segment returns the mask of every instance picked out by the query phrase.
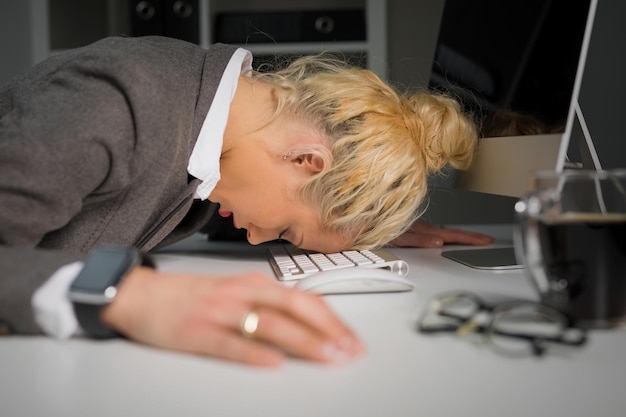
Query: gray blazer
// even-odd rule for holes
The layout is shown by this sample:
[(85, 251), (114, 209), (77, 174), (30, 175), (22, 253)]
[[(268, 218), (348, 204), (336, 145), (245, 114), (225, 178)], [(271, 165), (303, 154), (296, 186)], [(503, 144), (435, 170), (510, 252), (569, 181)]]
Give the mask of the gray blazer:
[(11, 332), (25, 334), (41, 332), (34, 320), (30, 302), (32, 294), (58, 267), (81, 258), (96, 244), (136, 245), (145, 251), (179, 240), (199, 230), (216, 210), (214, 204), (192, 200), (198, 180), (187, 177), (187, 163), (223, 72), (236, 48), (225, 45), (214, 45), (208, 51), (186, 42), (160, 37), (130, 38), (114, 37), (99, 41), (89, 46), (53, 56), (0, 89), (0, 323)]

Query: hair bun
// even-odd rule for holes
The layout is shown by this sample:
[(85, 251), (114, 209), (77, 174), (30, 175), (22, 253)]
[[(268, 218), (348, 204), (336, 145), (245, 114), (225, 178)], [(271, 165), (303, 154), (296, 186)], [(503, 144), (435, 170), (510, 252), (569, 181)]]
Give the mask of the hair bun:
[(477, 128), (474, 120), (462, 112), (459, 102), (448, 96), (421, 92), (410, 97), (403, 109), (403, 119), (415, 141), (416, 145), (421, 151), (428, 171), (434, 173), (439, 171), (449, 164), (456, 169), (467, 169), (472, 161), (478, 139)]

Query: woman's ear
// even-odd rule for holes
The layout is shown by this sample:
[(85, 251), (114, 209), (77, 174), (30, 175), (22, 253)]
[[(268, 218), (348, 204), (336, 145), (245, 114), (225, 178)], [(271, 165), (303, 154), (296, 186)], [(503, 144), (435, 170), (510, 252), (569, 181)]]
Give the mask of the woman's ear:
[(319, 155), (314, 153), (307, 153), (309, 154), (296, 155), (292, 156), (289, 161), (294, 167), (305, 172), (309, 175), (313, 175), (321, 172), (324, 168), (325, 163), (323, 158)]

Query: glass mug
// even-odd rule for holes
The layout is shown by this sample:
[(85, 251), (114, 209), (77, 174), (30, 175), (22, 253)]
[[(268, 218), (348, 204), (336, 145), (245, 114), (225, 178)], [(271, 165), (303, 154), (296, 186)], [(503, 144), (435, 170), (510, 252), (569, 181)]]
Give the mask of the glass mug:
[(541, 302), (567, 314), (582, 328), (608, 328), (626, 324), (626, 170), (599, 171), (567, 170), (562, 172), (542, 171), (533, 174), (531, 192), (519, 200), (515, 206), (517, 221), (515, 240), (516, 257), (523, 262), (528, 277), (538, 292)]

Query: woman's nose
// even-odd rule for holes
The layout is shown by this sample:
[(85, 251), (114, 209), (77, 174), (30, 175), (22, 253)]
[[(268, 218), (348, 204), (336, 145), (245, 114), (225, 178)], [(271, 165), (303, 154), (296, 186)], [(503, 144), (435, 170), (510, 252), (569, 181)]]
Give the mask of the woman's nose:
[(250, 244), (256, 245), (278, 239), (278, 234), (274, 230), (262, 229), (257, 227), (253, 225), (249, 225), (247, 229), (247, 239)]

